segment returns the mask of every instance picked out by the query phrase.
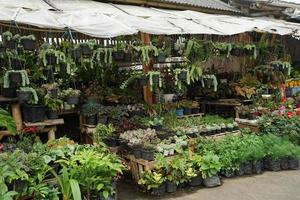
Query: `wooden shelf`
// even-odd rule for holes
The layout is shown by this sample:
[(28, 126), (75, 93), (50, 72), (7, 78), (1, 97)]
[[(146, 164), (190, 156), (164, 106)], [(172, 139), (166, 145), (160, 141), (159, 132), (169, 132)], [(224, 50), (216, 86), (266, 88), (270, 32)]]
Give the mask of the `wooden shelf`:
[(64, 124), (64, 119), (55, 119), (53, 120), (46, 120), (42, 122), (30, 123), (32, 122), (24, 122), (24, 124), (26, 127), (41, 126), (53, 126), (60, 125)]
[(186, 118), (197, 117), (201, 117), (205, 114), (203, 113), (196, 113), (198, 114), (185, 115), (181, 116), (177, 116), (177, 118)]
[(69, 110), (64, 110), (60, 112), (58, 112), (58, 115), (66, 115), (75, 114), (79, 114), (80, 113), (78, 109), (73, 109)]
[(0, 102), (18, 102), (18, 98), (8, 98), (0, 95)]

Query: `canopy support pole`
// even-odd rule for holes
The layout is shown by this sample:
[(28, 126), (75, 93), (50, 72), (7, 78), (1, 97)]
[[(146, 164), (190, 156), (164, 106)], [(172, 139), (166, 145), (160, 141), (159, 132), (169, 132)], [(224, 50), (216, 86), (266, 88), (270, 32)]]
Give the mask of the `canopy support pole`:
[[(150, 105), (154, 103), (154, 100), (153, 95), (150, 89), (149, 82), (148, 85), (147, 85), (143, 87), (144, 99), (145, 103), (149, 104)], [(151, 40), (150, 39), (150, 35), (146, 33), (141, 33), (141, 40), (144, 45), (149, 45)], [(144, 63), (143, 66), (143, 72), (146, 73), (147, 73), (152, 70), (153, 66), (153, 62), (152, 60), (148, 63)]]

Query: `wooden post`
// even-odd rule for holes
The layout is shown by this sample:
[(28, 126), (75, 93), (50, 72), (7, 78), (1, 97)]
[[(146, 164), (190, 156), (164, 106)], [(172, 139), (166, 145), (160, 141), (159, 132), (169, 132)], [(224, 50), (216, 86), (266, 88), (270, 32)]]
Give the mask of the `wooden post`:
[[(154, 101), (153, 100), (153, 95), (151, 91), (150, 92), (150, 88), (149, 83), (146, 87), (145, 85), (143, 89), (144, 95), (144, 101), (148, 104), (152, 105)], [(150, 44), (150, 35), (145, 33), (141, 33), (141, 40), (143, 44), (148, 45)], [(143, 63), (143, 72), (146, 73), (151, 70), (153, 66), (153, 62), (151, 60), (150, 63)]]
[(13, 102), (11, 105), (12, 115), (15, 121), (16, 125), (17, 131), (21, 131), (23, 127), (22, 117), (21, 112), (21, 108), (19, 103), (17, 102)]
[(48, 132), (48, 141), (55, 140), (55, 135), (56, 127), (51, 128)]

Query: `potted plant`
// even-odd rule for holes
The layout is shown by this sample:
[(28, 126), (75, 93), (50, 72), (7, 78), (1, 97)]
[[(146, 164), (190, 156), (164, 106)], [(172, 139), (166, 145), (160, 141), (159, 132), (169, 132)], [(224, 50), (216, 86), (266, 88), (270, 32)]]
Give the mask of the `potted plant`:
[[(32, 122), (32, 123), (36, 122), (40, 122), (45, 120), (46, 118), (46, 110), (44, 105), (37, 104), (40, 103), (36, 100), (33, 100), (37, 98), (38, 97), (33, 97), (36, 95), (31, 95), (31, 100), (26, 103), (25, 102), (22, 106), (22, 112), (23, 118), (25, 122)], [(38, 95), (41, 96), (41, 94)], [(33, 92), (32, 94), (34, 94)]]
[(22, 87), (24, 87), (29, 84), (29, 79), (26, 71), (24, 70), (7, 70), (5, 74), (3, 79), (4, 83), (4, 88)]
[(18, 41), (18, 39), (19, 35), (12, 36), (14, 35), (11, 32), (7, 31), (3, 33), (2, 36), (3, 43), (6, 48), (11, 49), (17, 49)]
[(79, 97), (81, 93), (81, 91), (76, 89), (70, 88), (67, 89), (62, 91), (60, 95), (61, 97), (65, 98), (66, 102), (70, 105), (75, 105), (79, 103)]
[(27, 36), (21, 36), (20, 38), (20, 42), (21, 46), (25, 49), (23, 50), (34, 51), (36, 48), (36, 39), (34, 35), (29, 35)]
[(153, 86), (158, 85), (159, 88), (163, 87), (162, 86), (162, 82), (161, 73), (157, 71), (149, 71), (147, 75), (148, 75), (149, 78), (150, 90), (153, 91)]
[(203, 180), (200, 170), (201, 162), (202, 158), (201, 156), (197, 154), (193, 154), (191, 158), (191, 160), (193, 164), (193, 168), (195, 172), (199, 172), (198, 173), (194, 173), (196, 174), (191, 178), (189, 185), (190, 183), (190, 186), (194, 187), (202, 185), (203, 181)]
[(36, 91), (31, 87), (22, 87), (17, 90), (17, 94), (18, 98), (21, 103), (28, 103), (37, 104), (38, 102), (38, 97)]
[(99, 113), (101, 106), (99, 103), (89, 100), (91, 101), (88, 101), (83, 105), (81, 110), (82, 110), (83, 115), (84, 115), (86, 120), (86, 124), (92, 125), (96, 125), (98, 121), (97, 120), (97, 114)]
[(119, 145), (119, 143), (116, 137), (116, 131), (113, 125), (111, 124), (106, 125), (102, 124), (98, 124), (96, 127), (96, 131), (94, 132), (93, 136), (95, 140), (98, 144), (102, 142), (104, 142), (107, 146), (111, 147), (115, 147)]
[(165, 192), (165, 178), (161, 173), (149, 171), (145, 171), (142, 175), (142, 177), (138, 182), (139, 185), (141, 185), (145, 186), (148, 191), (151, 192), (152, 195), (159, 196), (163, 195)]
[(41, 87), (47, 91), (47, 93), (49, 93), (52, 98), (57, 98), (58, 96), (58, 92), (60, 83), (59, 82), (55, 82), (53, 83), (43, 84)]
[(45, 105), (48, 109), (48, 118), (51, 119), (57, 119), (58, 117), (58, 111), (62, 108), (63, 104), (63, 101), (57, 98), (54, 98), (48, 94), (44, 97), (44, 103)]
[(204, 155), (201, 160), (200, 168), (199, 168), (202, 174), (203, 178), (203, 182), (206, 187), (211, 187), (220, 186), (221, 184), (220, 178), (219, 178), (218, 174), (221, 168), (221, 164), (218, 156), (213, 154), (209, 152)]
[(288, 162), (289, 166), (289, 169), (296, 170), (300, 168), (300, 149), (299, 147), (295, 147), (294, 149), (293, 147), (293, 151), (292, 149), (291, 155)]
[(181, 101), (180, 102), (181, 105), (184, 109), (184, 115), (191, 115), (192, 113), (193, 101), (187, 100), (183, 100)]
[(44, 66), (52, 65), (51, 66), (57, 65), (61, 62), (65, 62), (66, 58), (65, 54), (62, 51), (58, 50), (57, 50), (52, 46), (48, 44), (45, 44), (41, 46), (41, 51), (40, 49), (39, 57)]
[(150, 161), (153, 161), (154, 160), (154, 156), (156, 151), (156, 147), (155, 145), (150, 143), (149, 141), (147, 144), (146, 142), (143, 146), (142, 153), (142, 159)]

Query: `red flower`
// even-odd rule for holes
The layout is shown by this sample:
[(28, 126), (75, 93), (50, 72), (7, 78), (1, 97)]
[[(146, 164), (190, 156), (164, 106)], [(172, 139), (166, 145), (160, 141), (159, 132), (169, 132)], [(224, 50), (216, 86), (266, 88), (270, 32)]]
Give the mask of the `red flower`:
[(292, 118), (293, 116), (293, 112), (289, 111), (287, 114), (287, 116), (288, 118)]
[(4, 146), (2, 145), (4, 144), (0, 144), (0, 151), (2, 151)]
[(38, 132), (38, 127), (34, 126), (32, 127), (27, 127), (23, 129), (24, 132), (29, 133), (34, 133)]
[(295, 113), (298, 115), (300, 115), (300, 110), (299, 110)]
[(285, 103), (287, 99), (285, 98), (287, 97), (282, 97), (281, 102)]

